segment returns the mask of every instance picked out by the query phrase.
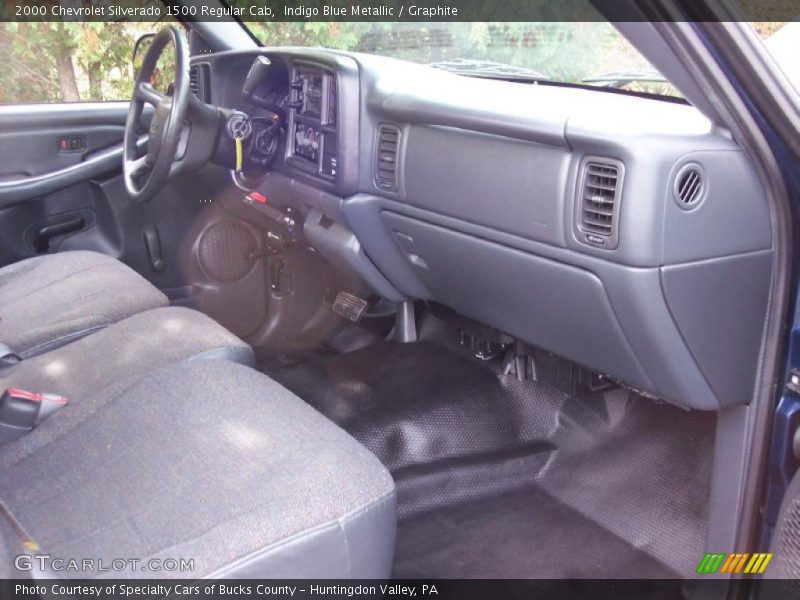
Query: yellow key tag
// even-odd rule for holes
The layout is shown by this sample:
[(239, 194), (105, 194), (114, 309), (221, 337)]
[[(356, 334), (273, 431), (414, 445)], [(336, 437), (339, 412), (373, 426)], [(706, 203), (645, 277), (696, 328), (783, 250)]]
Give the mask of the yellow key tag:
[(243, 142), (242, 138), (237, 137), (234, 138), (235, 146), (235, 169), (237, 173), (243, 171)]

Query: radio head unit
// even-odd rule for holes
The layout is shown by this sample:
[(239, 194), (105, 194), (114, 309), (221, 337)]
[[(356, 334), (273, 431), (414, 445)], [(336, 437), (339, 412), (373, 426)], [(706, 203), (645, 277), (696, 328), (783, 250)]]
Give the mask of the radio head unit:
[(298, 75), (302, 85), (302, 95), (300, 99), (301, 105), (299, 110), (301, 115), (321, 120), (322, 116), (323, 96), (323, 76), (321, 72), (316, 73), (307, 71), (300, 71)]

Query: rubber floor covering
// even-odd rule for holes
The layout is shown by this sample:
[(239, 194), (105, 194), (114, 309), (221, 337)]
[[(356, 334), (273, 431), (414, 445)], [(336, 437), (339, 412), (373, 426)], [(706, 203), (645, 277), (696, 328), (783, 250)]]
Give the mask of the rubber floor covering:
[(270, 370), (270, 374), (354, 436), (378, 456), (393, 474), (397, 485), (399, 520), (395, 570), (396, 577), (553, 577), (678, 577), (692, 574), (704, 545), (714, 433), (714, 414), (686, 411), (618, 389), (575, 399), (546, 384), (499, 374), (498, 363), (487, 363), (429, 340), (411, 344), (379, 343), (357, 351)]

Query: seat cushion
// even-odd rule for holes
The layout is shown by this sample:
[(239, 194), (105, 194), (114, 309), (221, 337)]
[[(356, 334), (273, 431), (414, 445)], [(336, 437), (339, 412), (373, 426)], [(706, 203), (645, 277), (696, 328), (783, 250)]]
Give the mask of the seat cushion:
[(24, 360), (13, 367), (0, 371), (0, 390), (16, 387), (36, 392), (48, 392), (66, 396), (72, 403), (95, 396), (111, 384), (124, 385), (130, 380), (137, 380), (165, 365), (189, 359), (206, 358), (221, 358), (249, 365), (254, 364), (254, 353), (248, 345), (206, 315), (194, 310), (178, 307), (164, 307), (143, 312), (118, 322), (69, 344)]
[(102, 393), (76, 407), (67, 406), (30, 434), (0, 448), (0, 499), (19, 525), (46, 552), (57, 558), (96, 558), (107, 562), (117, 557), (194, 559), (193, 570), (152, 572), (125, 568), (122, 572), (61, 573), (66, 576), (173, 577), (386, 577), (390, 574), (395, 532), (394, 486), (390, 475), (374, 456), (350, 436), (276, 382), (249, 368), (225, 361), (203, 360), (167, 366), (136, 384)]
[(20, 355), (33, 355), (142, 311), (168, 305), (168, 300), (165, 295), (130, 268), (114, 258), (96, 252), (82, 251), (71, 251), (26, 259), (0, 269), (0, 341)]

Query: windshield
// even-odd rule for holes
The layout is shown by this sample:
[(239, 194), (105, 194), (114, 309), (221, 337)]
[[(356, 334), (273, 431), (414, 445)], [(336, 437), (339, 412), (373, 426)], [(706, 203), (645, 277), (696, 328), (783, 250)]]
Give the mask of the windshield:
[(415, 22), (260, 22), (247, 24), (255, 36), (268, 46), (296, 46), (323, 47), (376, 54), (425, 64), (464, 75), (515, 80), (536, 80), (611, 88), (676, 97), (681, 96), (612, 25), (606, 22), (522, 22), (518, 23), (462, 22), (419, 23)]

